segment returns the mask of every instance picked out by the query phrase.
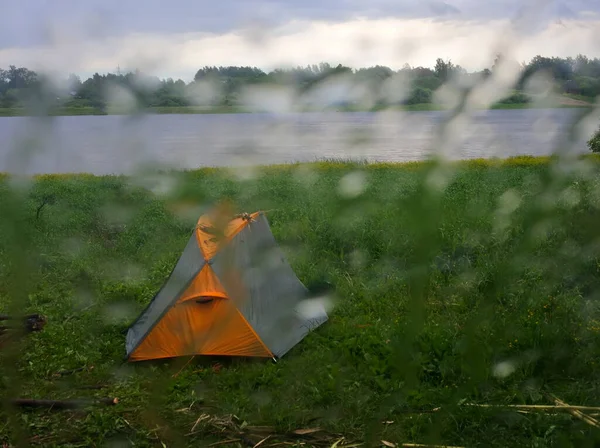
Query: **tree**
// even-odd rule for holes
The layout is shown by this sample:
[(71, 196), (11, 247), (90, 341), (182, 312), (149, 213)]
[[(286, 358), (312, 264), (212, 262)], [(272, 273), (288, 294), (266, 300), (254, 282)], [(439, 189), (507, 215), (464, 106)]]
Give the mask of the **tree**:
[(0, 70), (0, 94), (4, 93), (8, 90), (9, 86), (9, 76), (8, 71), (1, 69)]
[(431, 103), (432, 99), (432, 91), (428, 89), (417, 87), (411, 93), (411, 95), (403, 102), (410, 105), (414, 104), (422, 104)]
[(6, 108), (17, 107), (19, 102), (19, 94), (18, 90), (14, 89), (7, 89), (0, 97), (0, 106)]
[(80, 77), (75, 74), (71, 73), (68, 77), (67, 79), (67, 83), (68, 89), (72, 92), (76, 92), (81, 88), (82, 84)]
[(597, 131), (595, 133), (590, 139), (587, 143), (590, 150), (591, 151), (595, 153), (600, 153), (600, 126)]
[(445, 62), (442, 58), (438, 58), (435, 65), (434, 69), (435, 75), (438, 78), (443, 82), (447, 81), (450, 77), (454, 71), (454, 67), (451, 61)]
[(51, 105), (61, 104), (70, 107), (93, 107), (103, 111), (107, 100), (107, 87), (118, 86), (133, 94), (140, 107), (167, 107), (186, 106), (197, 103), (198, 89), (202, 90), (206, 81), (215, 88), (210, 104), (237, 105), (240, 92), (249, 85), (265, 84), (291, 87), (296, 89), (300, 94), (336, 75), (361, 83), (377, 97), (388, 78), (398, 75), (410, 82), (411, 96), (405, 101), (413, 104), (430, 102), (434, 91), (456, 74), (472, 77), (476, 81), (491, 76), (502, 66), (502, 71), (513, 71), (519, 75), (515, 91), (501, 102), (521, 103), (530, 101), (523, 91), (526, 79), (541, 70), (554, 78), (557, 92), (585, 97), (591, 100), (600, 96), (600, 59), (579, 55), (572, 58), (544, 57), (539, 55), (522, 64), (502, 54), (497, 54), (491, 67), (470, 74), (461, 67), (441, 58), (436, 59), (434, 67), (415, 67), (405, 64), (397, 69), (379, 65), (355, 70), (344, 65), (325, 62), (289, 68), (280, 68), (267, 72), (253, 66), (204, 66), (195, 73), (194, 80), (188, 83), (182, 80), (160, 79), (142, 73), (138, 70), (126, 72), (118, 69), (116, 73), (95, 74), (84, 80), (72, 73), (60, 83), (50, 82), (50, 78), (23, 67), (11, 66), (7, 69), (0, 69), (0, 107), (21, 107), (31, 101)]
[(14, 65), (10, 65), (8, 72), (8, 88), (15, 89), (19, 89), (26, 88), (32, 86), (36, 82), (37, 78), (37, 73), (26, 68), (22, 67), (18, 68)]

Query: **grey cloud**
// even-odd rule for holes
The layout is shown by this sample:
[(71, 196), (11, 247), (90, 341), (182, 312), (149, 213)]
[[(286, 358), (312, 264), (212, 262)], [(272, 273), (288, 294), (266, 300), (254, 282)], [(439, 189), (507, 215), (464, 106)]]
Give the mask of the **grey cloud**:
[[(280, 25), (295, 19), (341, 21), (357, 17), (380, 18), (396, 17), (417, 18), (497, 19), (514, 17), (523, 5), (523, 0), (428, 0), (424, 1), (406, 0), (234, 0), (209, 1), (205, 0), (64, 0), (60, 1), (38, 0), (23, 0), (14, 3), (0, 15), (0, 48), (28, 46), (44, 43), (47, 38), (44, 29), (48, 22), (66, 31), (70, 31), (85, 38), (120, 35), (134, 32), (145, 33), (225, 32), (238, 29), (254, 18), (272, 26)], [(600, 0), (547, 0), (552, 10), (550, 16), (556, 18), (577, 18), (580, 11), (589, 10), (600, 12)]]

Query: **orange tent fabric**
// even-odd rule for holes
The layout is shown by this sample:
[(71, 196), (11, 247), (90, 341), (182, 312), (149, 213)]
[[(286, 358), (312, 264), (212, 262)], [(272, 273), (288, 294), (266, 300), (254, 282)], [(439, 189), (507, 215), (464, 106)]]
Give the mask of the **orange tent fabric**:
[(199, 305), (193, 302), (180, 302), (168, 312), (154, 328), (130, 357), (132, 361), (192, 355), (222, 355), (256, 357), (269, 357), (273, 356), (251, 329), (244, 318), (229, 300), (218, 298), (211, 302)]
[(228, 298), (227, 294), (223, 287), (211, 268), (210, 265), (206, 264), (192, 282), (182, 295), (181, 299), (179, 299), (178, 303), (194, 299), (205, 296), (212, 297), (219, 297), (224, 299)]
[(259, 213), (254, 213), (247, 219), (239, 218), (235, 218), (224, 224), (217, 221), (209, 216), (204, 216), (200, 218), (196, 227), (196, 234), (198, 242), (206, 260), (212, 259), (219, 249), (239, 233), (248, 223), (250, 219), (256, 219)]

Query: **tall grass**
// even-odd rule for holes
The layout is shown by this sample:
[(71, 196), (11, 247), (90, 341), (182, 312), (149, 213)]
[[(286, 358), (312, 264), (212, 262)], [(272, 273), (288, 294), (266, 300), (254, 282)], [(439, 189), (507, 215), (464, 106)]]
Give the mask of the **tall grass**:
[[(442, 165), (436, 163), (380, 164), (325, 162), (267, 167), (244, 173), (215, 169), (142, 175), (138, 177), (38, 176), (25, 188), (5, 176), (0, 185), (0, 311), (41, 312), (48, 316), (47, 327), (0, 352), (1, 390), (4, 397), (64, 398), (94, 394), (120, 397), (120, 405), (74, 413), (47, 411), (24, 412), (5, 405), (0, 422), (0, 442), (55, 446), (207, 446), (220, 437), (191, 429), (202, 412), (218, 415), (234, 414), (252, 425), (274, 425), (279, 432), (315, 426), (379, 447), (380, 440), (465, 446), (594, 446), (600, 442), (598, 431), (567, 414), (522, 413), (467, 407), (460, 403), (547, 403), (546, 390), (575, 405), (600, 405), (600, 309), (597, 301), (600, 290), (600, 193), (598, 158), (584, 158), (563, 166), (551, 158), (518, 158), (505, 161), (473, 161)], [(202, 359), (123, 364), (124, 330), (158, 290), (178, 258), (199, 215), (211, 204), (223, 199), (232, 200), (240, 211), (267, 210), (272, 229), (301, 280), (308, 285), (331, 284), (334, 303), (329, 322), (305, 339), (277, 363), (236, 359)], [(60, 378), (55, 372), (85, 366), (95, 368)], [(76, 389), (92, 383), (106, 386), (100, 391)], [(220, 446), (244, 446), (241, 441)]]

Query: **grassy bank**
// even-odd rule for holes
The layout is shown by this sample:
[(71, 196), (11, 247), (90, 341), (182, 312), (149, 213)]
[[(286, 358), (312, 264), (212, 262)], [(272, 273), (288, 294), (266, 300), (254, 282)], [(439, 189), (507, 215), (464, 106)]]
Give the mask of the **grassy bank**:
[[(182, 106), (180, 107), (152, 107), (143, 109), (140, 112), (151, 114), (217, 114), (250, 113), (249, 111), (241, 107), (233, 106), (223, 106), (207, 108), (203, 107)], [(112, 110), (106, 111), (90, 107), (70, 107), (68, 108), (58, 108), (50, 110), (45, 114), (52, 116), (104, 115), (122, 115), (132, 113), (128, 111), (121, 112)], [(392, 108), (395, 110), (414, 111), (430, 111), (443, 110), (448, 109), (441, 105), (430, 103), (424, 103), (401, 106)], [(28, 116), (33, 114), (25, 108), (0, 108), (0, 117), (23, 116)], [(490, 109), (526, 109), (536, 107), (532, 104), (524, 103), (498, 103), (491, 106)], [(363, 112), (384, 110), (380, 106), (369, 109), (354, 107), (333, 107), (326, 110), (341, 112)], [(560, 104), (555, 108), (580, 108), (591, 107), (592, 104), (580, 100), (571, 104)]]
[[(196, 107), (153, 107), (144, 109), (139, 111), (140, 113), (159, 114), (216, 114), (239, 113), (244, 113), (242, 109), (234, 107), (223, 106), (223, 107), (206, 108)], [(126, 110), (121, 111), (115, 110), (103, 110), (91, 107), (66, 107), (64, 108), (54, 108), (45, 112), (45, 115), (54, 116), (74, 116), (97, 115), (128, 115), (133, 112)], [(0, 117), (6, 117), (29, 116), (34, 115), (30, 110), (23, 108), (0, 108)]]
[[(592, 446), (600, 442), (600, 431), (565, 412), (520, 414), (517, 410), (465, 407), (465, 403), (510, 404), (549, 404), (548, 390), (570, 404), (600, 406), (600, 275), (600, 199), (599, 158), (588, 158), (567, 170), (557, 169), (548, 158), (518, 158), (504, 162), (470, 161), (443, 168), (430, 163), (364, 165), (332, 163), (267, 167), (242, 181), (229, 171), (215, 169), (125, 177), (39, 176), (26, 190), (4, 178), (0, 187), (0, 312), (41, 312), (49, 317), (46, 328), (0, 350), (1, 395), (5, 397), (56, 398), (107, 396), (121, 399), (114, 407), (93, 407), (83, 412), (3, 409), (0, 420), (0, 443), (27, 441), (37, 446), (204, 446), (231, 438), (198, 418), (204, 413), (221, 417), (232, 413), (251, 426), (272, 426), (280, 434), (301, 428), (318, 428), (378, 447), (385, 441), (492, 447)], [(189, 359), (124, 365), (124, 330), (157, 291), (177, 260), (204, 205), (223, 198), (232, 199), (241, 211), (268, 210), (269, 223), (299, 276), (308, 286), (329, 282), (335, 289), (329, 323), (308, 337), (277, 363), (234, 359)], [(218, 446), (251, 446), (261, 439), (243, 439)], [(82, 367), (86, 370), (60, 376), (55, 372)], [(101, 390), (80, 388), (101, 385)], [(275, 435), (260, 446), (269, 446)]]

